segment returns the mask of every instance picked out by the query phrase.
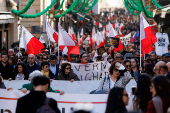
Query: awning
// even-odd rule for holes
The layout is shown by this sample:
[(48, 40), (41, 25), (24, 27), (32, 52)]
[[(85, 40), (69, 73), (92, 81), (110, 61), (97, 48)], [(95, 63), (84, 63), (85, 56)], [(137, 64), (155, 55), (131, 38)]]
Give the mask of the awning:
[(0, 12), (0, 24), (10, 23), (14, 23), (14, 18), (11, 14), (11, 12)]

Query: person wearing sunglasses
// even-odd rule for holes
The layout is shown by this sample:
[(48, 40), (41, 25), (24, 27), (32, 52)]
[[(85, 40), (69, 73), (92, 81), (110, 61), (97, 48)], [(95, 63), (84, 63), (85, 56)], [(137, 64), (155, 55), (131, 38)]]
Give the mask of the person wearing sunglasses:
[(13, 49), (9, 49), (8, 52), (8, 56), (13, 56), (14, 52), (14, 50)]
[(117, 61), (121, 63), (122, 62), (122, 58), (120, 53), (116, 53), (115, 58), (114, 57), (115, 61)]
[(61, 65), (61, 69), (58, 76), (57, 75), (57, 80), (69, 80), (70, 82), (79, 81), (80, 80), (76, 74), (75, 74), (71, 68), (71, 64), (69, 63), (64, 63)]
[(29, 74), (28, 68), (27, 67), (23, 62), (19, 62), (16, 66), (14, 70), (14, 74), (12, 78), (14, 80), (28, 80)]
[(124, 66), (118, 62), (113, 62), (111, 66), (110, 67), (109, 71), (110, 75), (106, 76), (101, 80), (98, 90), (96, 90), (96, 92), (101, 90), (106, 91), (107, 94), (110, 90), (111, 89), (114, 87), (124, 87), (128, 84), (132, 77), (130, 73), (126, 70)]
[(49, 78), (51, 79), (55, 79), (54, 75), (52, 73), (50, 69), (49, 71), (49, 67), (50, 65), (48, 61), (42, 61), (41, 66), (41, 71), (43, 74), (44, 75)]
[(108, 57), (107, 60), (110, 64), (114, 61), (112, 57)]
[(121, 87), (116, 87), (112, 88), (110, 92), (108, 97), (106, 109), (105, 113), (127, 113), (127, 111), (126, 107), (128, 104), (129, 98), (127, 93), (125, 89)]
[(136, 73), (134, 76), (134, 71), (132, 69), (131, 61), (129, 60), (125, 60), (124, 63), (126, 70), (132, 75), (132, 79), (135, 79), (137, 82), (138, 78), (138, 75)]

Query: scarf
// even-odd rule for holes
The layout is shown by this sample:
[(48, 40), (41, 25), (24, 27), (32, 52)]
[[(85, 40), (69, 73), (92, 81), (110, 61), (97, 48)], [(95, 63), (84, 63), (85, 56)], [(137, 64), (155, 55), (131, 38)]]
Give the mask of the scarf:
[(41, 70), (42, 74), (49, 78), (49, 71), (47, 72), (43, 70)]

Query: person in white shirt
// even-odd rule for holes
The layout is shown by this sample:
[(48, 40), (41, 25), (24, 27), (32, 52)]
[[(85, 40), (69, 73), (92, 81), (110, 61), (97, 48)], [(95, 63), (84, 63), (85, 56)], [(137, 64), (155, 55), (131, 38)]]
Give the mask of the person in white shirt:
[(157, 56), (158, 55), (163, 55), (163, 54), (168, 52), (168, 47), (169, 41), (168, 34), (166, 33), (162, 33), (158, 32), (156, 33), (157, 41), (155, 44), (155, 48)]

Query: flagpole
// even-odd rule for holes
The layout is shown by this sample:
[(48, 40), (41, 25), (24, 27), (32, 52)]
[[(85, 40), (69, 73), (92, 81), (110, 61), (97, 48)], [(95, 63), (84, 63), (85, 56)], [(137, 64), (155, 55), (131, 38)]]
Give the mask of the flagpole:
[[(142, 58), (141, 51), (141, 36), (142, 36), (140, 31), (140, 69), (141, 67), (141, 56)], [(140, 26), (140, 30), (141, 32), (141, 28)], [(142, 15), (142, 12), (141, 13)], [(140, 21), (141, 21), (141, 20), (140, 19)], [(141, 27), (141, 24), (140, 25)], [(140, 72), (141, 74), (141, 71)]]
[[(20, 42), (20, 39), (22, 35), (21, 36), (22, 31), (22, 28), (20, 28), (21, 30), (19, 41)], [(19, 59), (20, 47), (20, 43), (19, 44), (19, 50), (18, 57)], [(22, 26), (23, 28), (23, 25)]]
[(60, 34), (59, 29), (60, 19), (59, 17), (58, 28), (58, 65), (60, 63), (59, 58), (59, 39), (60, 35), (59, 37)]

